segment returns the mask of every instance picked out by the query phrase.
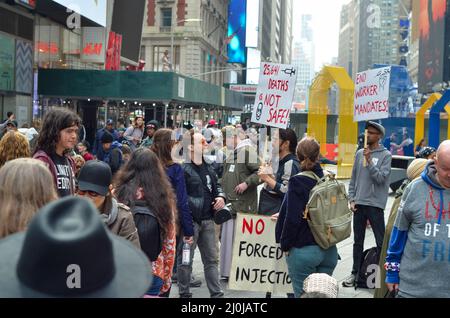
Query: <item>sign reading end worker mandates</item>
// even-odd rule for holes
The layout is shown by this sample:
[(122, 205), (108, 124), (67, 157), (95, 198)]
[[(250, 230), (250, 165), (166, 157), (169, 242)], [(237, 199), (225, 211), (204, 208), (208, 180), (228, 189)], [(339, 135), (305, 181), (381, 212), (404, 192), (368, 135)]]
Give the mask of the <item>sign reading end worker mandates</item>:
[(252, 122), (255, 123), (278, 128), (284, 129), (288, 126), (297, 77), (297, 70), (294, 66), (290, 65), (267, 63), (261, 63), (261, 67), (258, 87), (252, 117)]
[(284, 295), (287, 293), (293, 293), (293, 289), (291, 283), (284, 254), (281, 249), (275, 241), (275, 230), (276, 222), (272, 221), (269, 217), (245, 214), (238, 214), (236, 221), (236, 229), (233, 250), (232, 264), (229, 281), (229, 289), (236, 290), (263, 292), (271, 292), (275, 295)]
[(354, 111), (354, 121), (357, 122), (388, 118), (389, 116), (389, 99), (390, 85), (391, 67), (386, 67), (384, 68), (380, 68), (358, 73), (356, 77)]

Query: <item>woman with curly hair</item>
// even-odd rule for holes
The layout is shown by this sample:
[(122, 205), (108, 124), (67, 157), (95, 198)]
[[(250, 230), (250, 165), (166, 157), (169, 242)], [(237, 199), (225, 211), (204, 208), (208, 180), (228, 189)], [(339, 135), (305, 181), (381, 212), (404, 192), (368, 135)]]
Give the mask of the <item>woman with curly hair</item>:
[(0, 239), (18, 232), (25, 231), (30, 221), (36, 212), (48, 203), (57, 199), (57, 194), (54, 188), (48, 186), (52, 181), (52, 176), (44, 164), (40, 161), (29, 158), (22, 158), (7, 162), (0, 170), (0, 200), (1, 204), (0, 215)]
[(31, 157), (30, 148), (29, 143), (26, 137), (20, 133), (15, 131), (8, 131), (3, 137), (0, 141), (0, 168), (6, 164), (6, 162), (16, 159), (20, 158), (24, 158)]
[(45, 115), (33, 158), (43, 161), (46, 164), (53, 176), (55, 186), (60, 197), (70, 196), (75, 194), (75, 172), (76, 168), (73, 160), (69, 155), (76, 145), (78, 140), (78, 131), (81, 124), (81, 120), (79, 116), (73, 112), (69, 110), (61, 108), (55, 108)]
[(139, 237), (141, 248), (152, 263), (153, 275), (153, 284), (147, 295), (152, 296), (162, 296), (170, 290), (172, 273), (175, 257), (176, 235), (176, 201), (171, 185), (157, 156), (150, 149), (140, 148), (132, 154), (129, 162), (119, 171), (114, 183), (115, 187), (114, 193), (119, 202), (130, 207), (133, 214)]

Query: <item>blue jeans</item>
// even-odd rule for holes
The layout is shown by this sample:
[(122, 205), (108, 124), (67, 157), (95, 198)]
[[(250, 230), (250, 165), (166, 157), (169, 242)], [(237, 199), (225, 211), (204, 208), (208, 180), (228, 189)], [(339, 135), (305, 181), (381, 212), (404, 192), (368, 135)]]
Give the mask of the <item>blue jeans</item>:
[(308, 276), (314, 273), (325, 273), (331, 276), (338, 262), (338, 255), (336, 246), (330, 247), (329, 249), (325, 250), (316, 245), (311, 246), (306, 246), (302, 248), (292, 248), (289, 253), (286, 259), (288, 267), (289, 275), (292, 281), (295, 297), (298, 298), (303, 294), (303, 282)]

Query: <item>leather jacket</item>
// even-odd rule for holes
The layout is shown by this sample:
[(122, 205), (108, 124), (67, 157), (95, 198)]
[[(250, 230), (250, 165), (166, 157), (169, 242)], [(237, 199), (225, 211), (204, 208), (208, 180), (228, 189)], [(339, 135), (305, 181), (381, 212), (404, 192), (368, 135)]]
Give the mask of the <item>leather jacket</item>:
[[(202, 180), (200, 176), (197, 172), (195, 167), (193, 163), (184, 163), (183, 166), (185, 177), (189, 205), (192, 213), (193, 219), (196, 223), (200, 223), (203, 221), (213, 219), (214, 216), (212, 211), (210, 216), (206, 219), (202, 215), (204, 203), (204, 193), (203, 184)], [(204, 163), (207, 168), (212, 180), (212, 193), (211, 195), (213, 199), (221, 197), (226, 201), (226, 196), (222, 189), (221, 184), (219, 183), (217, 175), (211, 165)]]

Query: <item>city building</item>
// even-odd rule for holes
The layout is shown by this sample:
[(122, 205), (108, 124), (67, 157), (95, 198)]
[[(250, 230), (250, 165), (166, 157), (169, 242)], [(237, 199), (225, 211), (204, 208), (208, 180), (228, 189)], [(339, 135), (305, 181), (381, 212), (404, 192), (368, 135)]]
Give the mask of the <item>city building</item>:
[(294, 102), (302, 105), (307, 103), (307, 97), (309, 92), (309, 88), (315, 75), (315, 56), (314, 35), (310, 24), (312, 20), (312, 15), (301, 15), (301, 28), (300, 32), (301, 36), (299, 40), (294, 43), (294, 47), (292, 59), (292, 64), (298, 68), (296, 90), (294, 98)]
[(338, 65), (343, 67), (347, 70), (348, 74), (353, 75), (353, 60), (354, 38), (353, 38), (355, 30), (354, 29), (354, 2), (350, 2), (349, 4), (343, 5), (340, 16), (339, 48), (338, 59)]
[[(355, 7), (353, 11), (349, 8), (344, 8), (341, 16), (345, 23), (345, 11), (354, 12), (348, 15), (350, 19), (354, 19), (352, 70), (353, 77), (359, 72), (372, 68), (374, 64), (401, 65), (407, 66), (408, 63), (407, 58), (409, 49), (407, 44), (404, 31), (409, 32), (409, 24), (408, 20), (411, 7), (411, 0), (353, 0), (351, 4)], [(342, 50), (343, 55), (339, 57), (341, 62), (348, 63), (347, 52)], [(341, 26), (344, 31), (343, 38), (347, 37), (344, 24)]]
[[(187, 76), (199, 79), (215, 85), (222, 86), (224, 82), (224, 70), (227, 66), (227, 53), (226, 49), (228, 1), (218, 0), (176, 0), (146, 1), (145, 13), (146, 17), (142, 37), (142, 45), (141, 58), (146, 61), (145, 71), (172, 71)], [(165, 63), (165, 53), (168, 57)]]
[(293, 0), (261, 0), (261, 4), (260, 8), (262, 17), (261, 22), (261, 30), (260, 37), (262, 60), (288, 64), (291, 62), (293, 34), (292, 35), (293, 13)]

